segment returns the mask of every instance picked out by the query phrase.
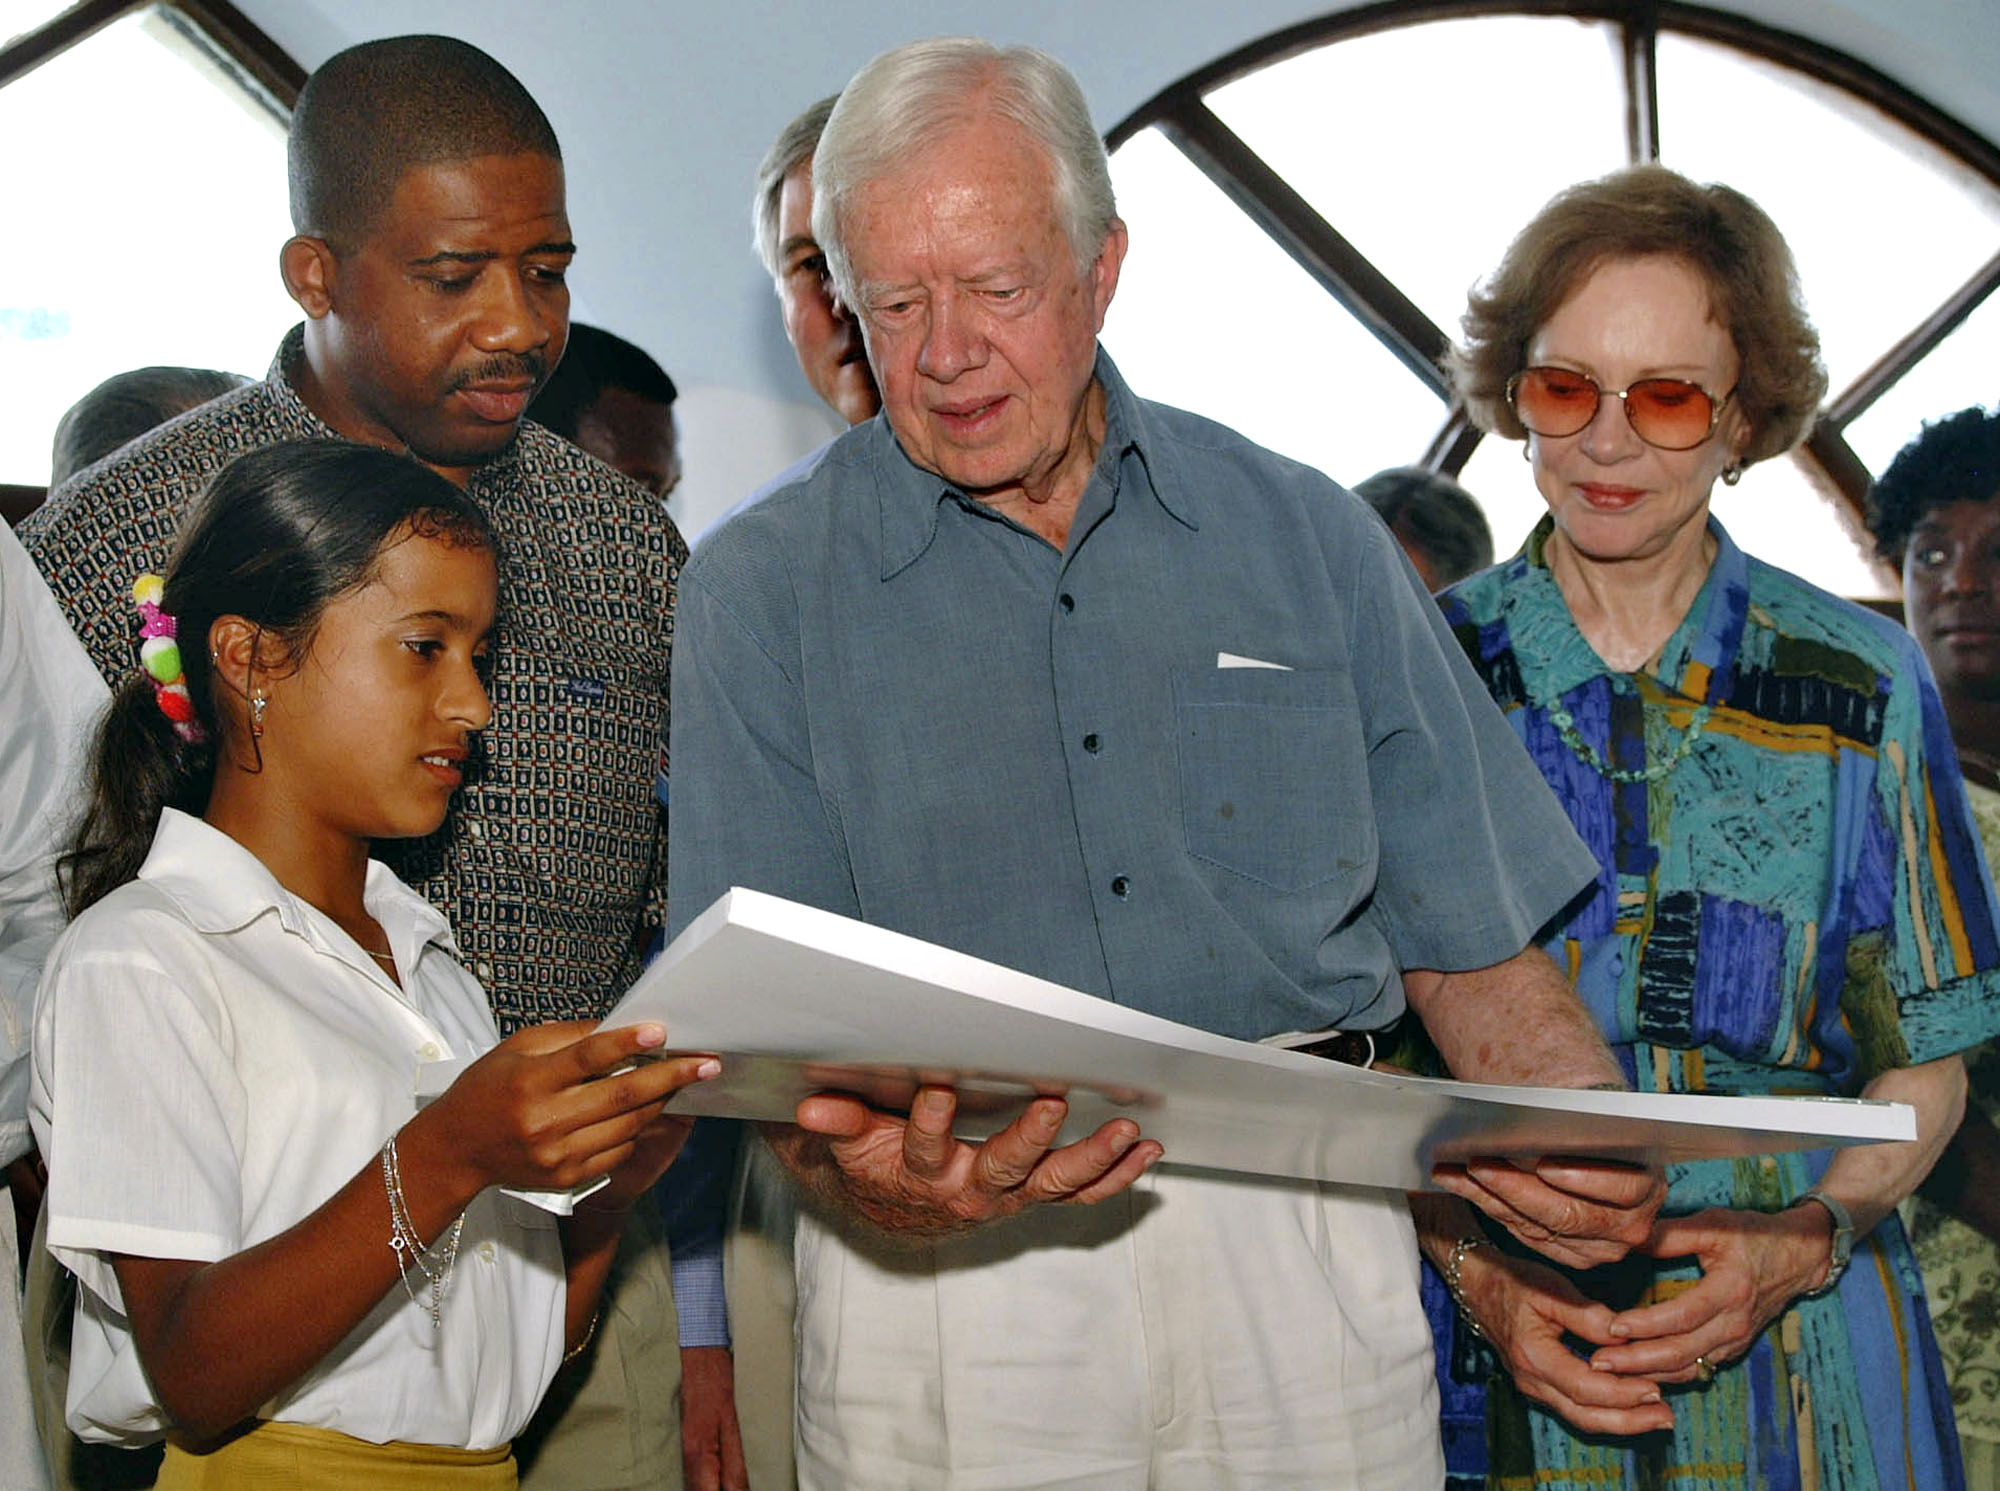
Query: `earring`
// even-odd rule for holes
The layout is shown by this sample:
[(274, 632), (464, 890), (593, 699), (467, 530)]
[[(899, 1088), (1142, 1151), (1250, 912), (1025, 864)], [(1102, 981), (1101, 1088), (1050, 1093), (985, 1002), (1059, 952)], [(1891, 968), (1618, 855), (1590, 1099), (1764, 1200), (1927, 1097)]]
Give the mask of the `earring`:
[(1528, 442), (1524, 439), (1521, 449), (1522, 459), (1527, 463), (1532, 464), (1532, 458), (1530, 448)]
[(251, 716), (250, 727), (253, 738), (261, 738), (264, 733), (264, 718), (268, 701), (261, 692), (254, 695), (251, 701)]
[(1741, 460), (1736, 460), (1727, 465), (1721, 473), (1721, 478), (1725, 485), (1732, 487), (1736, 486), (1744, 473), (1745, 467)]

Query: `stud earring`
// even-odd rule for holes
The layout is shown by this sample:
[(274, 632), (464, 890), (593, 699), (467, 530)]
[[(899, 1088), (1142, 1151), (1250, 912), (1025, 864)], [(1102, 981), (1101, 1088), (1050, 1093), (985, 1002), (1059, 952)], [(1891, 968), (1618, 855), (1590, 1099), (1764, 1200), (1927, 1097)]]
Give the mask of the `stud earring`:
[(1736, 486), (1744, 473), (1745, 465), (1741, 460), (1736, 460), (1727, 465), (1721, 473), (1721, 478), (1725, 485), (1732, 487)]
[(268, 702), (265, 696), (259, 693), (253, 696), (251, 703), (251, 718), (250, 725), (251, 733), (254, 738), (261, 738), (265, 733), (264, 718)]

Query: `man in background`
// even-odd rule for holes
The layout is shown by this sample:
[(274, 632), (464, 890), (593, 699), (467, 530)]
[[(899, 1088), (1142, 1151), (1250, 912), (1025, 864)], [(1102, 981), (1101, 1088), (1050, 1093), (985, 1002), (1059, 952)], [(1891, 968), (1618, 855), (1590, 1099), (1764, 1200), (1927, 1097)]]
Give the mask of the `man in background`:
[(1495, 552), (1490, 528), (1474, 496), (1448, 476), (1418, 467), (1400, 467), (1378, 472), (1352, 487), (1386, 523), (1417, 570), (1425, 588), (1433, 593), (1493, 564)]
[(851, 426), (871, 418), (881, 405), (858, 326), (836, 297), (823, 251), (812, 234), (813, 155), (838, 95), (821, 99), (785, 127), (759, 165), (753, 209), (756, 247), (778, 293), (787, 337), (814, 392)]
[[(852, 427), (875, 416), (881, 404), (858, 325), (836, 296), (824, 253), (813, 234), (813, 155), (838, 95), (820, 100), (784, 127), (759, 164), (752, 204), (753, 242), (778, 295), (785, 332), (807, 382), (824, 403)], [(694, 547), (731, 518), (755, 505), (771, 492), (810, 471), (826, 447), (815, 450), (734, 505), (690, 540)]]
[(236, 373), (177, 366), (150, 366), (113, 375), (93, 388), (67, 410), (58, 423), (52, 444), (50, 488), (51, 492), (83, 469), (175, 417), (245, 385), (250, 380)]
[(565, 355), (529, 406), (527, 416), (627, 476), (665, 502), (679, 483), (682, 471), (674, 406), (678, 392), (671, 378), (649, 354), (631, 342), (593, 325), (571, 322)]

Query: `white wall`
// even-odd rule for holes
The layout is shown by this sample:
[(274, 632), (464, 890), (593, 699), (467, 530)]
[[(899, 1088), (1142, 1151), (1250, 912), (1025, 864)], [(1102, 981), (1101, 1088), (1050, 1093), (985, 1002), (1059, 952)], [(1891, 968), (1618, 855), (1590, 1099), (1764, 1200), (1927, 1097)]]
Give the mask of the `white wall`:
[[(1075, 68), (1105, 128), (1185, 73), (1256, 38), (1347, 4), (1279, 0), (1016, 0), (1000, 25), (992, 8), (957, 0), (764, 0), (751, 4), (698, 0), (484, 0), (476, 6), (437, 0), (238, 0), (244, 10), (308, 69), (342, 46), (376, 36), (434, 29), (461, 36), (487, 49), (521, 77), (549, 113), (565, 148), (579, 258), (573, 277), (578, 318), (599, 322), (648, 347), (683, 387), (687, 474), (674, 504), (691, 529), (818, 442), (828, 430), (783, 341), (770, 289), (749, 247), (748, 202), (755, 162), (782, 124), (882, 49), (919, 36), (963, 30), (1046, 47)], [(1723, 0), (1722, 6), (1864, 58), (1997, 141), (2000, 134), (2000, 27), (1993, 0)]]

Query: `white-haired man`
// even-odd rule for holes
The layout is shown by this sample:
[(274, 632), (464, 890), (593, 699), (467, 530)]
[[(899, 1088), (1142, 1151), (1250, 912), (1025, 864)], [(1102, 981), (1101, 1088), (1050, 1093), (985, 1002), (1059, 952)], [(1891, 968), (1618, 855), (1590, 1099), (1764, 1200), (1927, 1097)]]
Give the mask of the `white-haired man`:
[[(815, 234), (864, 330), (887, 416), (840, 438), (812, 472), (721, 531), (685, 572), (675, 673), (672, 914), (683, 924), (731, 883), (779, 892), (1234, 1037), (1382, 1026), (1411, 1006), (1461, 1075), (1582, 1085), (1621, 1081), (1590, 1019), (1531, 938), (1596, 872), (1383, 529), (1332, 482), (1204, 421), (1134, 399), (1095, 342), (1127, 248), (1101, 146), (1073, 78), (1043, 53), (944, 40), (878, 57), (845, 90), (815, 154)], [(810, 1098), (774, 1143), (820, 1209), (799, 1232), (798, 1465), (803, 1486), (1436, 1487), (1443, 1474), (1411, 1216), (1397, 1195), (1151, 1169), (1162, 1152), (1127, 1119), (1054, 1149), (1064, 1105), (1044, 1099), (979, 1149), (951, 1138), (952, 1091), (929, 1088), (904, 1119), (835, 1095)], [(1445, 1179), (1560, 1262), (1606, 1262), (1645, 1236), (1662, 1191), (1657, 1174), (1584, 1165), (1533, 1172), (1481, 1164)], [(1477, 1235), (1464, 1202), (1445, 1199), (1433, 1231)]]

